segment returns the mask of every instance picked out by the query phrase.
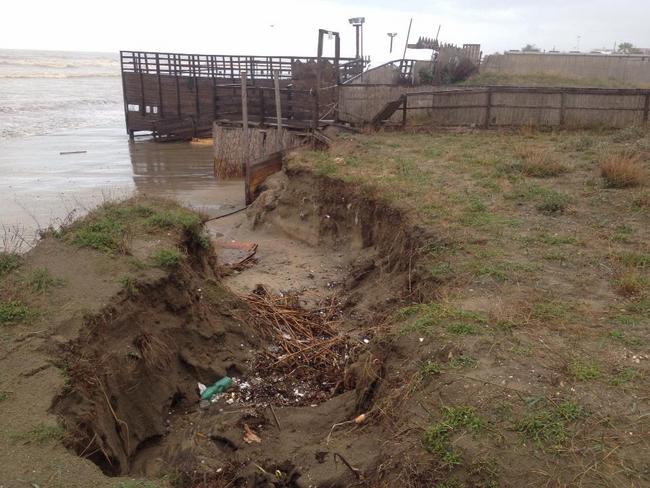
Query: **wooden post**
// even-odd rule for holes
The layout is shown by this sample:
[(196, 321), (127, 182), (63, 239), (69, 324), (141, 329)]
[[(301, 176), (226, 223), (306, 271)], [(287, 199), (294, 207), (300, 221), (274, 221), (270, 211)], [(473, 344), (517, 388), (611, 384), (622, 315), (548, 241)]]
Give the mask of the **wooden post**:
[(248, 168), (249, 164), (249, 148), (250, 144), (249, 139), (248, 114), (247, 95), (247, 73), (244, 69), (241, 73), (241, 92), (242, 114), (242, 153), (243, 157), (242, 170), (247, 182), (248, 182), (249, 174)]
[(561, 128), (565, 126), (565, 115), (566, 95), (564, 91), (562, 91), (560, 95), (561, 96), (560, 101), (560, 118), (559, 122)]
[(156, 68), (157, 78), (159, 105), (158, 110), (158, 114), (160, 118), (164, 118), (163, 104), (163, 100), (161, 82), (160, 62), (158, 52), (155, 56), (156, 60)]
[(645, 98), (644, 110), (643, 115), (643, 121), (646, 125), (647, 124), (649, 119), (650, 105), (650, 93), (646, 93)]
[[(124, 51), (120, 51), (120, 59), (121, 73), (122, 83), (125, 121), (126, 128), (129, 135), (130, 139), (133, 139), (133, 133), (129, 127), (128, 106), (128, 102), (126, 88), (124, 61), (125, 56)], [(133, 55), (131, 52), (131, 59), (133, 64)]]
[(259, 95), (260, 99), (260, 126), (263, 127), (265, 126), (266, 111), (264, 95), (264, 90), (261, 86), (258, 90)]
[(403, 96), (402, 94), (403, 100), (402, 120), (402, 127), (406, 127), (407, 115), (407, 103), (408, 97), (405, 93)]
[(274, 85), (275, 98), (276, 116), (276, 150), (278, 151), (282, 149), (282, 119), (281, 98), (279, 78), (279, 71), (275, 70), (273, 73)]
[(490, 125), (491, 112), (492, 98), (492, 89), (488, 87), (487, 92), (487, 96), (486, 111), (485, 115), (484, 128), (488, 129)]

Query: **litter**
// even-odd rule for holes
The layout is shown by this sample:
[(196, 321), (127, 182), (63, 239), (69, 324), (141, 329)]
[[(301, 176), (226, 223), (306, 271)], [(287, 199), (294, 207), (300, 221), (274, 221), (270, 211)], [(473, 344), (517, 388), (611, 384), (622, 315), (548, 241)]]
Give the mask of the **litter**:
[(211, 386), (206, 388), (200, 395), (202, 400), (211, 400), (217, 393), (222, 393), (232, 386), (233, 382), (232, 378), (225, 376)]
[(243, 440), (248, 444), (257, 443), (261, 443), (262, 439), (256, 434), (252, 431), (248, 425), (249, 424), (244, 424), (244, 433)]

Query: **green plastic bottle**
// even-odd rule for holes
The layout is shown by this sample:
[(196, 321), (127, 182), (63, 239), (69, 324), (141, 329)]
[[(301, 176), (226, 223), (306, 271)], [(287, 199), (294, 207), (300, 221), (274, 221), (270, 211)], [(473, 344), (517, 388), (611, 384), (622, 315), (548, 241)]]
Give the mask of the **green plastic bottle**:
[(233, 382), (232, 378), (225, 376), (212, 385), (206, 388), (200, 397), (203, 400), (209, 400), (218, 393), (222, 393), (232, 386)]

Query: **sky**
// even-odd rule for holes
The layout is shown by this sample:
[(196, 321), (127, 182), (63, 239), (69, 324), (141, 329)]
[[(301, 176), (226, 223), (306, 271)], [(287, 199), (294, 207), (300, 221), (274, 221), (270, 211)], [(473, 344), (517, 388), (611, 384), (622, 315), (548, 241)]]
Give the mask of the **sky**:
[[(341, 35), (343, 56), (354, 56), (354, 29), (346, 19), (364, 15), (364, 54), (371, 56), (373, 64), (402, 57), (410, 18), (413, 18), (411, 43), (421, 36), (434, 37), (440, 25), (440, 41), (458, 44), (480, 43), (485, 54), (520, 48), (530, 42), (545, 50), (588, 50), (613, 47), (615, 43), (630, 42), (639, 47), (650, 47), (650, 6), (647, 0), (547, 0), (543, 2), (536, 0), (452, 0), (436, 1), (414, 0), (250, 0), (228, 1), (110, 0), (102, 2), (90, 0), (22, 0), (2, 2), (0, 22), (0, 48), (94, 51), (142, 50), (215, 54), (242, 54), (316, 56), (317, 28), (339, 31)], [(409, 50), (407, 58), (427, 58), (431, 52)], [(393, 53), (389, 53), (389, 32), (396, 32)], [(326, 42), (326, 54), (333, 54), (333, 40)]]

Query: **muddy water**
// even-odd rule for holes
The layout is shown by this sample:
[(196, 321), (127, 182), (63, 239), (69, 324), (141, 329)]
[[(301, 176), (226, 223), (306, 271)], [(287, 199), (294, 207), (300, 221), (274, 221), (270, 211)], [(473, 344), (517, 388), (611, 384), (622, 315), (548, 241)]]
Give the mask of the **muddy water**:
[[(212, 146), (186, 142), (162, 144), (149, 141), (131, 142), (121, 130), (112, 128), (96, 128), (69, 131), (58, 133), (0, 140), (0, 224), (5, 229), (19, 227), (28, 240), (38, 229), (61, 222), (71, 212), (78, 215), (108, 199), (123, 198), (138, 192), (156, 196), (171, 197), (214, 216), (242, 206), (244, 202), (242, 181), (220, 182), (213, 177)], [(67, 151), (86, 151), (78, 154), (59, 154)]]
[[(29, 242), (37, 229), (61, 222), (72, 211), (77, 216), (107, 199), (122, 198), (139, 192), (175, 198), (188, 205), (201, 209), (213, 216), (243, 205), (243, 186), (242, 182), (218, 183), (212, 175), (212, 147), (186, 143), (158, 144), (148, 141), (130, 142), (125, 134), (121, 83), (118, 53), (99, 53), (0, 50), (0, 249), (6, 243), (7, 233), (15, 234), (16, 228)], [(78, 154), (61, 155), (60, 152), (84, 151)]]

